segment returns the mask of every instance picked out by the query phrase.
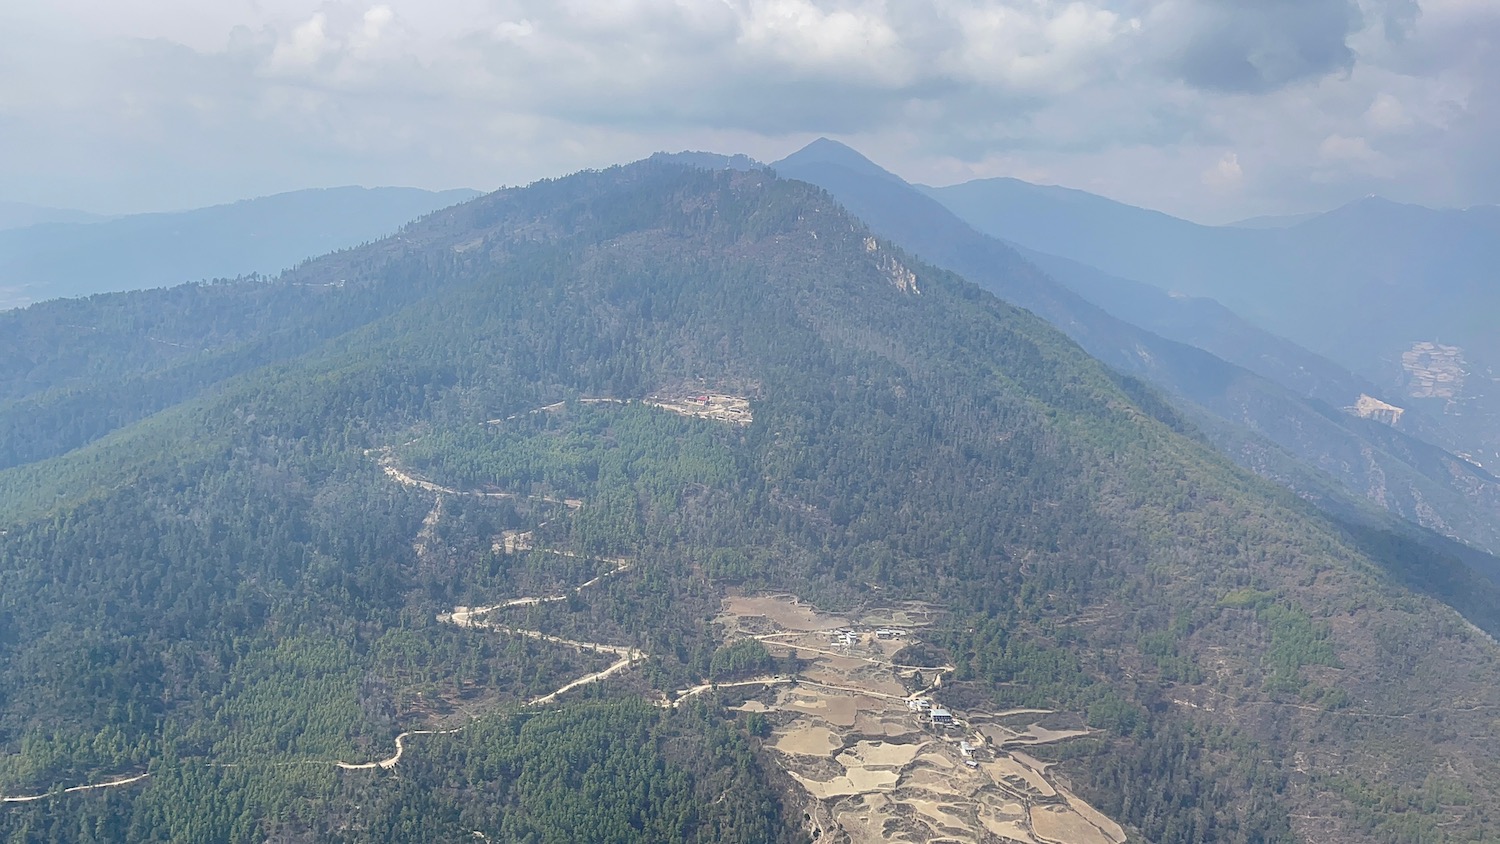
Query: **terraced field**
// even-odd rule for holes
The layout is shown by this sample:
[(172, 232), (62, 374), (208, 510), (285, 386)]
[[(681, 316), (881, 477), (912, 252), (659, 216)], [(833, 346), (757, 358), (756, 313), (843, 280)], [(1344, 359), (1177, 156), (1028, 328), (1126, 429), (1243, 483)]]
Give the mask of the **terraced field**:
[(729, 597), (719, 620), (729, 640), (748, 637), (760, 640), (775, 657), (793, 652), (807, 664), (796, 677), (765, 678), (765, 695), (740, 705), (743, 710), (763, 713), (774, 726), (768, 743), (775, 760), (804, 791), (804, 814), (809, 831), (819, 842), (1020, 842), (1024, 844), (1124, 844), (1124, 830), (1058, 782), (1044, 763), (1025, 753), (1026, 748), (1087, 735), (1089, 730), (1045, 728), (1046, 711), (962, 712), (943, 708), (941, 679), (949, 666), (898, 667), (890, 658), (920, 637), (921, 628), (936, 611), (921, 604), (883, 609), (851, 619), (820, 612), (788, 596)]

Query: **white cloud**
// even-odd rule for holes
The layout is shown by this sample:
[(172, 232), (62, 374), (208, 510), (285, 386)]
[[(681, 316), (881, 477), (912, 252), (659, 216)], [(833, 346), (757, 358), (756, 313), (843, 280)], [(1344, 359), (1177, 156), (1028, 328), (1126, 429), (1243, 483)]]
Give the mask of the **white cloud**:
[(374, 47), (380, 42), (381, 38), (395, 18), (395, 13), (388, 4), (373, 7), (366, 11), (362, 17), (362, 26), (361, 30), (351, 43), (354, 50), (364, 50)]
[(904, 81), (907, 72), (903, 44), (877, 7), (826, 10), (807, 0), (756, 0), (738, 11), (736, 44), (745, 50), (746, 58), (767, 60), (793, 67), (827, 69), (840, 74), (876, 74), (892, 84)]
[(841, 135), (908, 177), (932, 181), (969, 176), (1046, 174), (1053, 180), (1190, 215), (1224, 217), (1324, 206), (1377, 190), (1410, 200), (1460, 205), (1500, 199), (1500, 171), (1492, 140), (1500, 130), (1500, 3), (1484, 0), (1331, 0), (1247, 4), (1236, 0), (860, 0), (413, 0), (154, 0), (149, 11), (92, 0), (0, 7), (0, 153), (10, 165), (0, 173), (0, 198), (107, 206), (208, 201), (260, 189), (342, 181), (493, 185), (610, 163), (660, 148), (709, 147), (773, 156), (819, 134)]
[(266, 62), (266, 70), (272, 74), (287, 74), (307, 71), (316, 67), (323, 58), (340, 47), (328, 38), (326, 31), (327, 18), (324, 13), (318, 12), (293, 29), (285, 39), (279, 41)]
[(1239, 161), (1238, 154), (1232, 151), (1226, 153), (1211, 167), (1203, 172), (1202, 181), (1211, 188), (1222, 190), (1230, 190), (1239, 188), (1244, 179), (1244, 172)]
[(1139, 19), (1127, 19), (1103, 6), (1079, 2), (1058, 3), (1035, 2), (1014, 4), (956, 4), (953, 12), (958, 44), (938, 61), (958, 78), (1023, 93), (1067, 91), (1117, 71), (1123, 55), (1115, 49), (1118, 42), (1140, 32)]
[(1378, 94), (1364, 114), (1365, 121), (1372, 129), (1383, 132), (1394, 132), (1410, 127), (1413, 122), (1399, 99), (1388, 93)]
[(518, 42), (531, 37), (536, 34), (536, 28), (530, 21), (525, 19), (517, 21), (503, 21), (493, 28), (493, 35), (496, 40), (504, 42)]
[(1361, 137), (1350, 137), (1334, 134), (1324, 139), (1318, 149), (1319, 156), (1326, 161), (1366, 164), (1376, 161), (1379, 157), (1370, 147), (1367, 141)]

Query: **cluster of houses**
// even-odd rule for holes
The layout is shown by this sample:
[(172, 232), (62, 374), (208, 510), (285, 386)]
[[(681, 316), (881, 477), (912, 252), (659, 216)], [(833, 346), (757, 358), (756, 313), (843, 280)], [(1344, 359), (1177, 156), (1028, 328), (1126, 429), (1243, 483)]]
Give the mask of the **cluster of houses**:
[[(950, 710), (934, 706), (929, 698), (911, 698), (906, 701), (909, 710), (926, 719), (931, 725), (941, 728), (951, 727), (958, 723)], [(980, 750), (979, 746), (964, 740), (959, 742), (959, 749), (965, 765), (971, 768), (978, 767), (976, 752)]]
[(930, 723), (939, 726), (949, 726), (956, 723), (952, 714), (949, 710), (941, 708), (935, 708), (932, 701), (927, 698), (911, 698), (906, 701), (909, 710), (921, 716), (925, 716)]
[[(930, 698), (915, 697), (905, 700), (909, 710), (935, 727), (944, 728), (955, 726), (958, 722), (950, 710), (935, 706)], [(849, 628), (840, 628), (829, 632), (831, 642), (835, 647), (852, 648), (863, 640), (865, 633)], [(960, 753), (968, 767), (977, 767), (978, 763), (974, 756), (979, 747), (966, 740), (959, 743)], [(905, 632), (901, 629), (881, 627), (872, 631), (877, 640), (892, 640), (902, 636)]]
[[(841, 628), (830, 632), (832, 644), (848, 648), (860, 643), (864, 634), (856, 630), (847, 628)], [(881, 627), (873, 631), (877, 640), (893, 640), (903, 635), (904, 631), (898, 629)]]

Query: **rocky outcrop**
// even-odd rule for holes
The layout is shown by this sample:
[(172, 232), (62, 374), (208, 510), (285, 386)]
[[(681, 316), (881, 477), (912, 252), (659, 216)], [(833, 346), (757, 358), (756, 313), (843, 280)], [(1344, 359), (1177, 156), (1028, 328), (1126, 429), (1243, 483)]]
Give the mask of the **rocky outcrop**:
[(1346, 411), (1361, 418), (1376, 420), (1396, 428), (1405, 411), (1403, 408), (1390, 404), (1366, 394), (1361, 394), (1353, 406), (1344, 408)]

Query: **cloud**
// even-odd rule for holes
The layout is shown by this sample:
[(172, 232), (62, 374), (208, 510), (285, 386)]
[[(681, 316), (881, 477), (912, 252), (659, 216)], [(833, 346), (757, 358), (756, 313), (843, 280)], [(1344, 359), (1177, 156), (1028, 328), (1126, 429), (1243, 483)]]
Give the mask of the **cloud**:
[(1243, 93), (1260, 93), (1351, 68), (1356, 58), (1346, 40), (1364, 24), (1360, 10), (1353, 0), (1169, 0), (1154, 8), (1147, 23), (1167, 69), (1192, 86), (1212, 91)]
[(1364, 138), (1356, 137), (1348, 137), (1336, 134), (1327, 136), (1319, 146), (1319, 154), (1323, 159), (1331, 161), (1369, 162), (1378, 158)]
[(320, 12), (313, 15), (306, 21), (292, 30), (289, 37), (277, 44), (267, 61), (267, 71), (273, 74), (295, 73), (312, 69), (327, 55), (339, 46), (331, 42), (326, 33), (326, 15)]
[(878, 10), (866, 8), (823, 9), (808, 0), (769, 0), (751, 4), (737, 15), (734, 23), (735, 43), (745, 59), (771, 65), (854, 77), (871, 76), (889, 85), (901, 85), (911, 73), (900, 38)]
[(1245, 176), (1236, 152), (1227, 152), (1210, 168), (1204, 171), (1202, 178), (1204, 183), (1213, 188), (1222, 190), (1239, 188)]
[(1365, 113), (1365, 122), (1374, 130), (1382, 132), (1392, 132), (1401, 130), (1411, 126), (1413, 122), (1399, 99), (1392, 94), (1383, 92), (1377, 95)]
[(1109, 0), (655, 0), (455, 0), (433, 5), (412, 0), (156, 0), (148, 14), (95, 0), (0, 7), (0, 153), (11, 166), (0, 172), (0, 198), (109, 206), (191, 203), (273, 189), (346, 182), (490, 186), (606, 164), (663, 148), (710, 147), (774, 157), (819, 134), (838, 134), (914, 180), (1045, 173), (1057, 181), (1190, 215), (1224, 217), (1324, 206), (1373, 191), (1441, 205), (1500, 200), (1492, 140), (1500, 131), (1500, 5), (1490, 0)]

